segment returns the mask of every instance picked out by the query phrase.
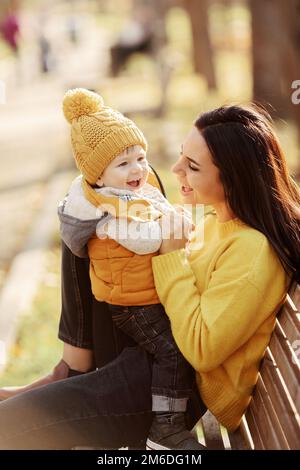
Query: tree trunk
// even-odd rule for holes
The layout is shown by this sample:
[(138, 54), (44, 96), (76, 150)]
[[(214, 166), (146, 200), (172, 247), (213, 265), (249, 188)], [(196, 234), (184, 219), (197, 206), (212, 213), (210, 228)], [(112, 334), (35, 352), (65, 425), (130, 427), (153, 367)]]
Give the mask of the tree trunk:
[[(296, 80), (300, 80), (300, 0), (291, 0), (288, 2), (281, 2), (281, 11), (285, 28), (286, 34), (284, 34), (285, 39), (284, 62), (284, 66), (287, 88), (290, 94), (290, 99), (293, 115), (297, 126), (298, 132), (299, 146), (300, 144), (300, 103), (291, 103), (291, 96), (294, 90), (292, 88), (292, 83)], [(300, 181), (300, 162), (299, 160), (296, 175)]]
[(288, 117), (289, 109), (288, 97), (283, 95), (283, 89), (284, 85), (283, 78), (282, 57), (284, 52), (282, 46), (283, 46), (282, 35), (284, 34), (281, 15), (277, 0), (250, 0), (250, 6), (252, 17), (252, 50), (253, 72), (253, 99), (265, 105), (273, 115)]
[(209, 33), (208, 15), (209, 1), (207, 0), (185, 0), (184, 3), (190, 17), (193, 41), (193, 48), (194, 66), (196, 72), (205, 76), (209, 89), (216, 89), (216, 80), (213, 59), (213, 50)]

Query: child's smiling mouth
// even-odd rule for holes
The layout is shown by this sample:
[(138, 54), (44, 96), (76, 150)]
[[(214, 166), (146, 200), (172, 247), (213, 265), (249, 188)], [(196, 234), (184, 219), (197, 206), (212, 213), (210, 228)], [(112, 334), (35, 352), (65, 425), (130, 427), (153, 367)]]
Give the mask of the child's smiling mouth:
[(141, 180), (142, 179), (138, 179), (136, 180), (132, 180), (128, 182), (127, 181), (127, 185), (128, 185), (133, 188), (138, 188), (140, 184)]

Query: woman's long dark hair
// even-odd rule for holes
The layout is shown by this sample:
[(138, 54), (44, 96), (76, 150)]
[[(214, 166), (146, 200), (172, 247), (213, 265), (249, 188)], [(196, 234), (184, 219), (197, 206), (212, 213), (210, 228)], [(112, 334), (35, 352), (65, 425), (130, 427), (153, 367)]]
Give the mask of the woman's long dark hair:
[(272, 125), (272, 119), (264, 110), (252, 105), (248, 107), (231, 105), (233, 106), (224, 106), (203, 114), (195, 121), (195, 125), (203, 136), (212, 155), (213, 161), (218, 168), (228, 204), (236, 216), (246, 224), (260, 231), (267, 237), (285, 268), (300, 283), (300, 191), (288, 172), (284, 155)]

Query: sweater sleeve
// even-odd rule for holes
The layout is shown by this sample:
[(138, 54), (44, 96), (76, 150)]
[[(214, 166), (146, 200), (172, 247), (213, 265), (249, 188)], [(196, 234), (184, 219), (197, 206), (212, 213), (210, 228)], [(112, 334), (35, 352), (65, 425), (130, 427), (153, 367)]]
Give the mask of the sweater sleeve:
[[(265, 277), (264, 285), (260, 285), (258, 289), (249, 274), (249, 269), (236, 271), (236, 257), (232, 256), (229, 249), (224, 260), (220, 259), (211, 277), (207, 287), (201, 295), (197, 287), (196, 278), (183, 250), (179, 250), (156, 257), (152, 260), (155, 283), (159, 297), (170, 319), (173, 335), (182, 353), (195, 369), (200, 372), (207, 372), (217, 367), (221, 364), (250, 338), (272, 311), (273, 306), (266, 307), (266, 299), (264, 294), (272, 282), (274, 271)], [(266, 261), (263, 257), (256, 269), (261, 269)]]

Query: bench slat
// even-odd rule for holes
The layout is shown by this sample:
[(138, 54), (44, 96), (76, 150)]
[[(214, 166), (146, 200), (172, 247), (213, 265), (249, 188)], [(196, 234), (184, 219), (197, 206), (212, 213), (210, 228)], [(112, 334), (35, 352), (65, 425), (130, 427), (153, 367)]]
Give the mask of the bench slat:
[(300, 311), (300, 285), (295, 282), (292, 286), (289, 293), (292, 300), (294, 304), (298, 311)]
[[(260, 430), (260, 436), (264, 449), (288, 449), (288, 445), (275, 412), (273, 408), (269, 397), (264, 387), (261, 379), (259, 377), (256, 387), (254, 395), (249, 407), (252, 413), (252, 416), (255, 416), (255, 422)], [(250, 431), (252, 432), (251, 426), (249, 424)]]
[(272, 433), (276, 434), (276, 438), (280, 444), (280, 448), (289, 448), (289, 447), (286, 435), (282, 427), (282, 422), (281, 424), (280, 416), (278, 416), (274, 407), (274, 403), (272, 401), (263, 381), (260, 375), (257, 384), (258, 393), (259, 397), (263, 404), (266, 413), (267, 413), (269, 421), (272, 423)]
[(253, 414), (253, 408), (249, 407), (246, 414), (245, 418), (247, 423), (248, 428), (251, 434), (252, 439), (254, 444), (254, 448), (257, 450), (264, 450), (265, 448), (261, 435), (261, 432), (259, 427), (257, 423), (256, 422), (255, 414)]
[(226, 450), (231, 450), (231, 442), (230, 442), (228, 430), (223, 426), (220, 424), (219, 424), (224, 448)]
[(281, 312), (277, 317), (279, 323), (284, 332), (284, 333), (288, 340), (291, 344), (295, 341), (300, 339), (300, 318), (298, 318), (297, 311), (292, 303), (287, 302)]
[(285, 338), (283, 333), (278, 324), (276, 324), (269, 346), (272, 355), (286, 384), (293, 401), (297, 410), (300, 410), (300, 368), (299, 361), (295, 353)]
[(271, 401), (287, 441), (291, 449), (300, 449), (300, 432), (299, 417), (290, 396), (289, 396), (288, 392), (284, 386), (278, 370), (269, 355), (266, 357), (261, 368), (261, 378)]
[(236, 431), (228, 433), (231, 445), (231, 448), (235, 450), (253, 450), (254, 448), (254, 444), (246, 421), (245, 416), (243, 416), (242, 421), (239, 428)]
[(219, 424), (215, 417), (214, 417), (208, 410), (202, 418), (201, 418), (204, 434), (206, 445), (209, 449), (217, 450), (224, 450), (224, 446)]
[(199, 443), (205, 446), (206, 444), (204, 434), (202, 419), (200, 418), (192, 430), (192, 433)]

